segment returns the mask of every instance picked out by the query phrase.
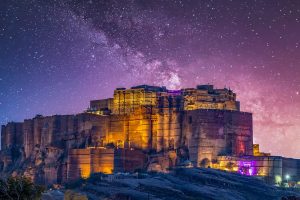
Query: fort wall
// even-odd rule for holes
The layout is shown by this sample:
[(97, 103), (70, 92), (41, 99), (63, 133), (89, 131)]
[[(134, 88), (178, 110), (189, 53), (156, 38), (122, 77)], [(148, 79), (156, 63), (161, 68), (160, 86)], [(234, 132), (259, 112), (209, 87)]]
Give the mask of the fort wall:
[(67, 181), (74, 180), (81, 177), (83, 178), (87, 178), (93, 173), (100, 173), (110, 174), (118, 172), (133, 172), (136, 170), (144, 168), (146, 161), (146, 156), (142, 151), (126, 149), (117, 149), (95, 148), (88, 148), (86, 149), (74, 149), (70, 150), (68, 154), (67, 171)]
[[(236, 94), (229, 89), (214, 89), (212, 85), (201, 85), (196, 88), (190, 88), (179, 90), (168, 90), (164, 87), (141, 85), (129, 89), (119, 88), (114, 91), (114, 98), (90, 101), (90, 108), (84, 113), (73, 115), (57, 115), (44, 117), (39, 115), (32, 119), (27, 119), (20, 123), (11, 122), (1, 128), (1, 139), (2, 149), (0, 153), (0, 172), (11, 173), (16, 169), (21, 174), (27, 174), (38, 182), (51, 184), (60, 183), (75, 177), (88, 177), (91, 173), (100, 172), (107, 173), (131, 171), (141, 167), (159, 168), (164, 171), (171, 167), (188, 165), (198, 167), (226, 168), (229, 162), (240, 163), (238, 159), (244, 156), (255, 157), (260, 166), (261, 174), (270, 177), (276, 174), (282, 175), (288, 172), (299, 175), (299, 161), (295, 162), (288, 159), (277, 159), (260, 152), (257, 145), (253, 152), (253, 125), (252, 114), (240, 111), (239, 103), (236, 99)], [(146, 157), (150, 159), (145, 167)], [(270, 174), (271, 167), (274, 173)], [(280, 173), (275, 170), (282, 169)]]

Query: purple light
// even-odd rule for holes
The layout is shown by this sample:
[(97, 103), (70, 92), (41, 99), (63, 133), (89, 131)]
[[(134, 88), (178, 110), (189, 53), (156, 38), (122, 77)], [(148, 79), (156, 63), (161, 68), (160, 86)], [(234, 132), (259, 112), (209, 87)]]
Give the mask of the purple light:
[(239, 167), (238, 172), (241, 174), (250, 176), (257, 175), (256, 162), (254, 161), (239, 161), (238, 166)]
[(249, 175), (252, 176), (253, 174), (253, 169), (251, 167), (249, 170)]
[(177, 95), (180, 95), (181, 94), (181, 90), (169, 90), (167, 91), (168, 95), (173, 95), (171, 96), (175, 95), (173, 96)]

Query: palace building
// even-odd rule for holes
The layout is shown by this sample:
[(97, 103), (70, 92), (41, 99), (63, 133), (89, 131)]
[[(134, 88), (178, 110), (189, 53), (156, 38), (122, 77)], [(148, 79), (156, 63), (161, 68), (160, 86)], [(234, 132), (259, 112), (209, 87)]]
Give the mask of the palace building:
[(23, 169), (18, 172), (30, 176), (36, 181), (48, 184), (65, 182), (79, 177), (88, 178), (90, 174), (100, 172), (104, 173), (129, 172), (140, 170), (153, 170), (167, 172), (173, 168), (180, 167), (209, 167), (261, 177), (272, 183), (279, 183), (285, 180), (284, 176), (289, 175), (289, 181), (296, 182), (300, 180), (299, 168), (300, 164), (299, 160), (273, 156), (259, 151), (259, 146), (253, 144), (253, 129), (252, 114), (240, 111), (240, 103), (236, 98), (236, 94), (230, 89), (216, 89), (211, 85), (199, 85), (195, 88), (187, 88), (179, 90), (169, 90), (165, 87), (142, 85), (128, 88), (116, 88), (112, 98), (91, 101), (89, 107), (85, 112), (75, 115), (36, 116), (21, 123), (9, 123), (2, 127), (1, 138), (0, 171), (7, 173), (16, 170), (13, 166), (23, 165)]

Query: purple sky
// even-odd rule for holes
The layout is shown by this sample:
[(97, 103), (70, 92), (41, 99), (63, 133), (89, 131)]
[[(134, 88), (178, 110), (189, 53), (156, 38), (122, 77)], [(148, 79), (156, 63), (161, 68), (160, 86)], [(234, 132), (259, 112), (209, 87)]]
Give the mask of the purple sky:
[(273, 154), (300, 158), (300, 36), (300, 0), (246, 1), (208, 0), (196, 1), (148, 1), (144, 0), (136, 1), (77, 1), (63, 0), (50, 4), (45, 1), (27, 0), (0, 1), (0, 125), (10, 121), (21, 121), (25, 118), (31, 118), (39, 113), (44, 115), (77, 113), (87, 108), (90, 100), (111, 97), (114, 89), (121, 86), (128, 87), (140, 84), (164, 85), (171, 89), (176, 89), (210, 83), (222, 88), (229, 87), (237, 93), (243, 111), (254, 112), (254, 141), (260, 144), (262, 150)]

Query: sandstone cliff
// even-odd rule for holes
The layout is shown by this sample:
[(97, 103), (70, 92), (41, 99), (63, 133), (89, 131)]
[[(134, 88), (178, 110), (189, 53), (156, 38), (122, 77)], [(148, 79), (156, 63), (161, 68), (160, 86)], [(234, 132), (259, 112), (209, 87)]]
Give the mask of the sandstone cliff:
[(99, 131), (105, 122), (103, 122), (103, 117), (91, 114), (83, 113), (84, 114), (72, 115), (58, 115), (46, 117), (40, 116), (36, 116), (35, 118), (26, 120), (22, 123), (9, 123), (5, 126), (2, 126), (1, 136), (2, 142), (2, 149), (0, 155), (0, 170), (3, 175), (8, 175), (15, 171), (22, 174), (32, 177), (35, 182), (44, 184), (59, 183), (63, 182), (65, 178), (66, 162), (68, 149), (75, 148), (85, 148), (95, 143), (96, 139), (91, 137), (96, 135), (95, 133)]

